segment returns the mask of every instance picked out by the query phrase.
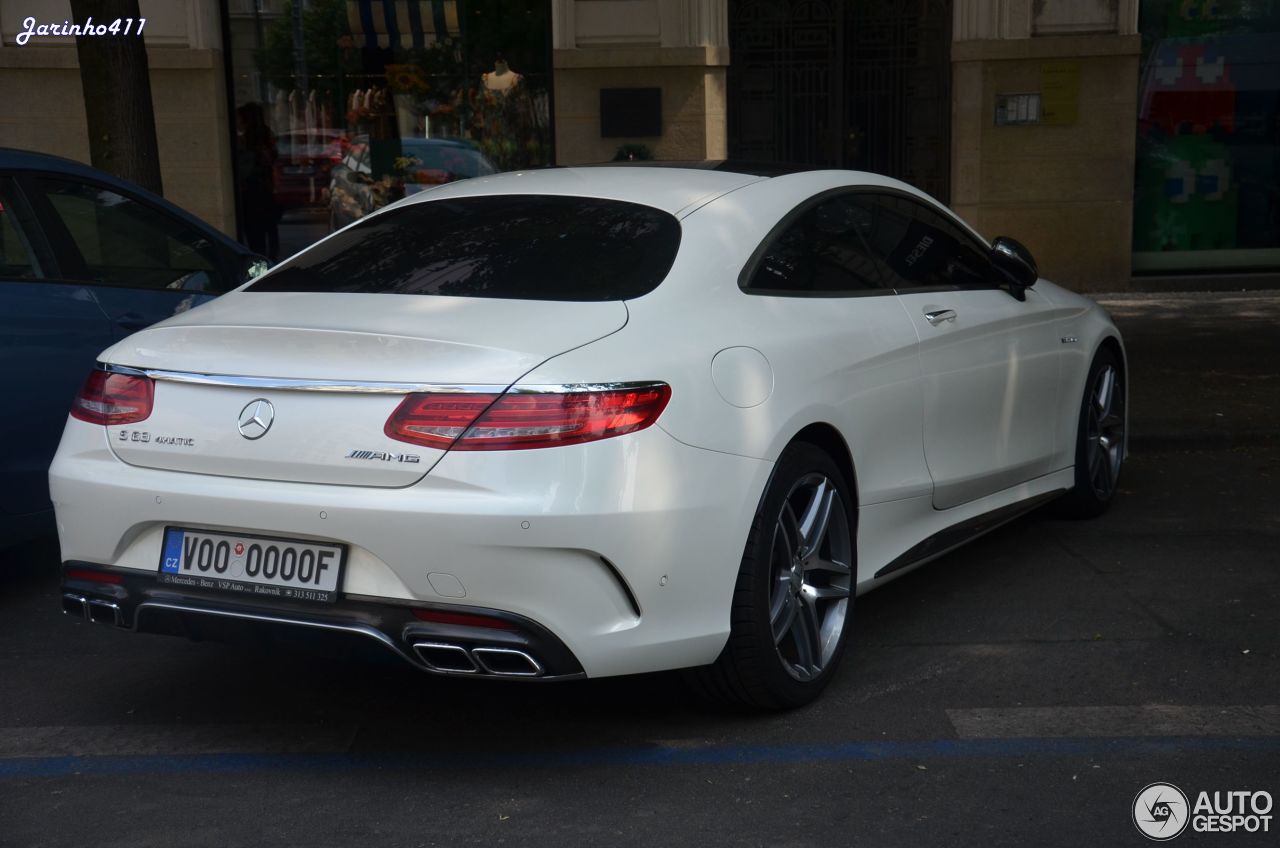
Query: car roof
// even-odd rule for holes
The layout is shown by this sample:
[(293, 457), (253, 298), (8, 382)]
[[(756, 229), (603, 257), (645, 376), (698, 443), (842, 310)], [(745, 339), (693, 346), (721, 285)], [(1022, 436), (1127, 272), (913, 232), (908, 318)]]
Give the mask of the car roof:
[(601, 165), (584, 167), (556, 167), (511, 172), (456, 181), (414, 195), (401, 203), (428, 202), (450, 198), (501, 195), (540, 194), (587, 197), (637, 203), (660, 209), (678, 217), (719, 196), (764, 178), (756, 176), (704, 169), (646, 168)]
[(250, 254), (248, 248), (221, 232), (217, 228), (165, 199), (136, 184), (75, 160), (34, 151), (0, 147), (0, 172), (38, 172), (93, 181), (134, 195), (199, 229), (223, 245), (243, 254)]
[(392, 206), (460, 197), (542, 194), (610, 199), (652, 206), (682, 218), (720, 197), (754, 184), (771, 196), (785, 194), (802, 185), (814, 192), (847, 186), (856, 187), (887, 188), (911, 194), (941, 209), (947, 208), (919, 190), (903, 182), (877, 173), (786, 164), (737, 162), (729, 159), (692, 162), (630, 162), (552, 167), (504, 173), (458, 181), (416, 194)]
[(811, 171), (826, 170), (825, 166), (810, 165), (797, 163), (748, 160), (721, 159), (709, 160), (638, 160), (601, 163), (575, 167), (605, 167), (666, 168), (719, 171), (750, 176), (767, 177), (774, 177)]

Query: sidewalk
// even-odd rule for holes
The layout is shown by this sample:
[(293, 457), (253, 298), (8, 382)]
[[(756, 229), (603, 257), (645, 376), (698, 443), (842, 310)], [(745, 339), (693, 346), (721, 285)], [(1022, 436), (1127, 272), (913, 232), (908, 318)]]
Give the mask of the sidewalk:
[(1250, 292), (1097, 294), (1091, 296), (1109, 310), (1124, 336), (1130, 368), (1130, 446), (1137, 451), (1182, 450), (1280, 444), (1280, 290)]

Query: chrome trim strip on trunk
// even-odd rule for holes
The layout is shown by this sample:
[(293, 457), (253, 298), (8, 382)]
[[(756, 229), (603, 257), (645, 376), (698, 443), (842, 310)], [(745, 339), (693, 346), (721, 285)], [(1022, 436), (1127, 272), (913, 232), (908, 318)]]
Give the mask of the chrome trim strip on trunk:
[(280, 378), (214, 374), (131, 367), (99, 362), (96, 367), (107, 372), (146, 377), (160, 381), (237, 388), (268, 390), (334, 392), (377, 394), (405, 394), (422, 392), (449, 393), (532, 394), (630, 390), (639, 390), (665, 385), (659, 381), (648, 381), (530, 385), (425, 383), (337, 380), (306, 378)]
[(211, 374), (153, 369), (143, 369), (111, 364), (99, 363), (98, 367), (108, 372), (148, 377), (160, 381), (225, 387), (296, 391), (342, 392), (384, 394), (405, 394), (417, 392), (467, 392), (500, 393), (507, 389), (507, 385), (472, 385), (335, 380), (299, 378), (280, 378)]

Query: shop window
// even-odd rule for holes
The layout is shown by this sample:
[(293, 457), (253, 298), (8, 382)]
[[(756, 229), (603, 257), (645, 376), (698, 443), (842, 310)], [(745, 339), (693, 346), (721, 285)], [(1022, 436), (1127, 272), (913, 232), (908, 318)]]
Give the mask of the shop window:
[(1138, 128), (1133, 243), (1135, 272), (1268, 269), (1280, 267), (1280, 5), (1242, 0), (1143, 0), (1140, 9), (1143, 49)]
[(230, 35), (236, 109), (235, 146), (239, 226), (243, 242), (269, 258), (284, 257), (393, 201), (440, 184), (493, 173), (548, 165), (551, 159), (550, 86), (550, 0), (265, 0), (230, 9)]

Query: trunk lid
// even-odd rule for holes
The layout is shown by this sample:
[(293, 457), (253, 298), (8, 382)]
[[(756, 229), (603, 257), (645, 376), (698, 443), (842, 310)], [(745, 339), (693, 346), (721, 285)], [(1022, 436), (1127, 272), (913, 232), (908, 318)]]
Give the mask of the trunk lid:
[[(102, 354), (104, 363), (169, 373), (173, 378), (157, 378), (153, 412), (143, 423), (107, 427), (112, 449), (123, 462), (144, 467), (242, 478), (345, 485), (392, 487), (411, 485), (425, 474), (444, 452), (388, 438), (382, 428), (411, 385), (508, 386), (545, 359), (613, 333), (626, 324), (627, 308), (619, 301), (581, 303), (377, 294), (236, 293), (131, 336)], [(300, 390), (295, 381), (322, 381), (322, 387)]]

